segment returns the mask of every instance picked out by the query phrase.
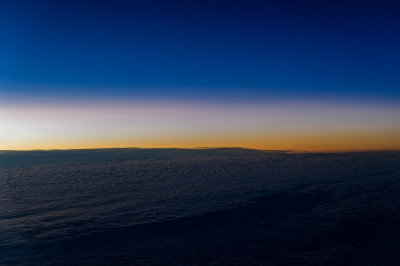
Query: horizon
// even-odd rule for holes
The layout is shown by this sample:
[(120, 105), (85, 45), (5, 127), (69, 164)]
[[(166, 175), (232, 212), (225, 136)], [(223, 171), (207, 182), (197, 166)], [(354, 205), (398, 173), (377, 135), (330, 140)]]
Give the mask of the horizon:
[(42, 149), (32, 149), (26, 150), (20, 149), (0, 150), (0, 153), (9, 152), (37, 152), (66, 151), (93, 151), (97, 150), (100, 151), (123, 150), (181, 150), (237, 150), (250, 151), (278, 153), (300, 154), (305, 153), (305, 154), (310, 153), (359, 153), (382, 152), (400, 152), (400, 149), (380, 149), (350, 150), (352, 149), (346, 150), (293, 150), (295, 149), (287, 150), (276, 150), (260, 149), (244, 147), (230, 147), (226, 146), (214, 147), (174, 147), (169, 147), (109, 147), (87, 148), (70, 148), (62, 149), (58, 148)]

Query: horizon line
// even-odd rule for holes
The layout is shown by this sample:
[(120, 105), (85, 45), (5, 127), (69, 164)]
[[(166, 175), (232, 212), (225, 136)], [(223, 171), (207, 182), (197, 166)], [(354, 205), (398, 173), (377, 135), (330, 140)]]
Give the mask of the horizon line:
[(87, 148), (70, 148), (64, 149), (60, 148), (42, 149), (8, 149), (6, 150), (0, 149), (0, 153), (7, 152), (27, 152), (40, 151), (44, 152), (57, 151), (73, 151), (96, 150), (121, 150), (126, 149), (149, 150), (155, 149), (162, 150), (174, 149), (179, 150), (206, 150), (229, 149), (235, 149), (250, 150), (264, 152), (270, 152), (293, 153), (342, 153), (365, 152), (400, 152), (400, 148), (388, 149), (354, 149), (320, 150), (307, 150), (285, 149), (282, 150), (278, 149), (275, 150), (271, 149), (262, 149), (243, 147), (237, 146), (239, 147), (231, 147), (109, 147)]

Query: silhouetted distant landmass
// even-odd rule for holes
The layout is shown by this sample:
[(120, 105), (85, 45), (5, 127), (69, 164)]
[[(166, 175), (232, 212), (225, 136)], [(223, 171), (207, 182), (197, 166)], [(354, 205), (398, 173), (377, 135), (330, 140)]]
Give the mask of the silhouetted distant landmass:
[(237, 156), (244, 155), (253, 155), (265, 152), (275, 152), (279, 153), (287, 151), (266, 151), (251, 149), (241, 148), (201, 148), (193, 149), (171, 148), (116, 148), (94, 149), (81, 149), (59, 150), (43, 150), (21, 151), (8, 151), (6, 150), (0, 151), (0, 165), (21, 164), (42, 164), (62, 162), (76, 162), (85, 161), (108, 160), (133, 160), (166, 159), (186, 157), (196, 157), (222, 155), (233, 155)]

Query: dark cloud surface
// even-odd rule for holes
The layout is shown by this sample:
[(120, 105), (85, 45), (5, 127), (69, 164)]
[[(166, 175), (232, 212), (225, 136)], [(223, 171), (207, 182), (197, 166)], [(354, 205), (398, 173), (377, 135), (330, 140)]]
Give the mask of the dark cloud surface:
[(357, 265), (395, 265), (400, 263), (397, 247), (400, 237), (400, 182), (400, 156), (399, 152), (325, 153), (296, 154), (284, 152), (265, 152), (241, 149), (214, 149), (192, 150), (168, 149), (112, 149), (104, 150), (13, 152), (3, 152), (0, 156), (1, 166), (0, 183), (0, 264), (139, 264), (217, 264), (320, 265), (346, 264)]

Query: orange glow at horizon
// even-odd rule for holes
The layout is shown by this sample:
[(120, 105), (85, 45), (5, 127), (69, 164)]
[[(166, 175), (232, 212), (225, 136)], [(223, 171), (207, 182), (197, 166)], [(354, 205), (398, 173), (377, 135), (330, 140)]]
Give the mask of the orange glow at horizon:
[(156, 148), (239, 147), (267, 150), (325, 151), (400, 150), (400, 108), (391, 106), (346, 105), (306, 103), (282, 103), (250, 105), (212, 105), (169, 103), (141, 103), (127, 102), (123, 103), (82, 105), (55, 104), (49, 105), (1, 105), (0, 110), (0, 150), (66, 149), (101, 148), (125, 148), (129, 147)]
[(32, 143), (22, 143), (18, 145), (2, 148), (2, 150), (25, 150), (80, 149), (115, 148), (203, 148), (238, 147), (262, 150), (280, 150), (303, 151), (317, 151), (321, 152), (338, 151), (362, 151), (385, 150), (400, 150), (400, 142), (397, 135), (385, 137), (385, 140), (377, 141), (373, 138), (354, 136), (336, 136), (336, 138), (327, 138), (327, 136), (318, 137), (290, 138), (283, 138), (276, 136), (272, 138), (264, 139), (260, 139), (250, 136), (251, 141), (245, 138), (239, 139), (233, 139), (193, 140), (183, 140), (174, 142), (170, 140), (138, 141), (108, 140), (90, 140), (90, 139), (78, 141), (58, 140), (53, 142), (49, 141)]

